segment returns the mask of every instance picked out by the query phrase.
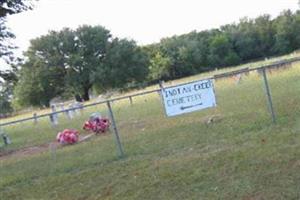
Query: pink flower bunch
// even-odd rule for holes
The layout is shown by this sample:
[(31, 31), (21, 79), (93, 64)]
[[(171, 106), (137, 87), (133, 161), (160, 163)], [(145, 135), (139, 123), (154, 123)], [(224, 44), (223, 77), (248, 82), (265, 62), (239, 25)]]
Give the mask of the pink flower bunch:
[(65, 129), (64, 131), (58, 133), (56, 138), (59, 143), (64, 144), (73, 144), (77, 142), (78, 142), (79, 136), (79, 132), (76, 130), (69, 129)]
[(83, 127), (84, 130), (86, 130), (94, 132), (97, 134), (98, 133), (105, 133), (109, 128), (110, 124), (109, 119), (105, 118), (96, 117), (96, 118), (88, 120), (89, 121), (86, 121)]

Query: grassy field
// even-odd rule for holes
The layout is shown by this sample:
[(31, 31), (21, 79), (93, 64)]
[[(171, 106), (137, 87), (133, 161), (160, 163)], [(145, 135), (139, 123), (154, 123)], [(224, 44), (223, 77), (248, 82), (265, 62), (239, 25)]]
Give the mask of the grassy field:
[[(64, 116), (59, 117), (59, 126), (52, 128), (47, 119), (40, 119), (37, 125), (28, 122), (5, 128), (6, 132), (12, 137), (13, 144), (0, 150), (0, 152), (23, 152), (28, 148), (41, 147), (41, 151), (25, 154), (15, 153), (0, 157), (0, 199), (139, 199), (271, 199), (300, 199), (300, 64), (286, 70), (268, 73), (269, 82), (278, 124), (272, 124), (266, 101), (262, 77), (256, 71), (244, 77), (238, 85), (234, 79), (225, 79), (215, 82), (218, 107), (171, 118), (166, 118), (158, 93), (132, 99), (133, 105), (127, 100), (113, 103), (114, 112), (126, 156), (122, 159), (117, 158), (113, 134), (97, 136), (86, 142), (57, 149), (48, 144), (54, 140), (57, 132), (65, 128), (75, 128), (80, 129), (85, 119), (94, 111), (100, 111), (103, 115), (107, 115), (107, 108), (103, 105), (83, 110), (83, 114), (70, 121)], [(204, 75), (200, 75), (168, 83), (173, 84), (197, 79)]]

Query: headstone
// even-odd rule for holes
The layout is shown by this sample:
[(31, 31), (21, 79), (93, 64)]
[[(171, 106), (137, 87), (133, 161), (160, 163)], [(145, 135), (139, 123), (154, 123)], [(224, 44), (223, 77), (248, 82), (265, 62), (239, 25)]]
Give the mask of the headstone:
[(101, 113), (99, 112), (95, 112), (91, 114), (89, 118), (89, 120), (93, 121), (93, 120), (97, 118), (101, 118)]
[(8, 135), (4, 134), (3, 133), (3, 137), (2, 135), (4, 142), (4, 144), (7, 145), (11, 144), (11, 141)]
[(10, 138), (9, 137), (3, 130), (0, 130), (0, 140), (3, 142), (0, 142), (0, 148), (2, 146), (6, 146), (12, 143)]
[(67, 114), (68, 112), (68, 117), (71, 119), (75, 118), (74, 117), (74, 109), (72, 104), (69, 104)]

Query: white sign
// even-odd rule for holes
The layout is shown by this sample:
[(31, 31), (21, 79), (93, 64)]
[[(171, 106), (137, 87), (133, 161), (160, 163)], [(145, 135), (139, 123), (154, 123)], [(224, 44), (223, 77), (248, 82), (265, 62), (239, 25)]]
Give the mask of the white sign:
[(167, 116), (173, 116), (191, 112), (207, 108), (216, 106), (216, 101), (214, 91), (214, 87), (212, 79), (203, 80), (190, 83), (171, 87), (163, 88), (161, 92), (163, 97), (163, 101), (165, 109)]

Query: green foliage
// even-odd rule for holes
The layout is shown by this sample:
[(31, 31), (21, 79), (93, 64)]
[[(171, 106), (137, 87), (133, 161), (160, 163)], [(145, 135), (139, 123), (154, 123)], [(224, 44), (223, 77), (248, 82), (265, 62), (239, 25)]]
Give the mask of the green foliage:
[(11, 50), (17, 48), (9, 42), (10, 39), (15, 38), (15, 36), (6, 26), (6, 17), (9, 15), (16, 14), (27, 10), (32, 9), (32, 0), (1, 0), (0, 3), (0, 58), (3, 59), (8, 62), (13, 60), (14, 58)]
[(208, 57), (209, 61), (210, 62), (212, 66), (217, 67), (217, 66), (221, 67), (225, 66), (238, 64), (240, 61), (238, 56), (233, 50), (232, 44), (229, 39), (225, 34), (220, 34), (213, 37), (210, 43), (210, 53)]
[(33, 105), (34, 106), (49, 106), (49, 102), (50, 100), (63, 92), (63, 88), (61, 86), (61, 77), (57, 70), (53, 68), (49, 70), (49, 68), (40, 61), (36, 61), (33, 65), (28, 66), (24, 66), (20, 72), (20, 78), (16, 87), (14, 91), (14, 106), (17, 108), (29, 106)]
[(273, 25), (273, 22), (270, 15), (263, 15), (255, 19), (254, 24), (254, 28), (256, 32), (255, 36), (257, 39), (257, 46), (256, 51), (258, 54), (257, 56), (259, 57), (264, 56), (262, 57), (270, 56), (274, 55), (274, 50), (273, 50), (275, 43), (275, 39), (274, 35), (275, 33), (275, 29)]
[(95, 78), (98, 86), (105, 88), (120, 88), (124, 87), (124, 85), (132, 83), (141, 82), (145, 81), (145, 79), (148, 73), (148, 59), (145, 53), (138, 47), (134, 41), (130, 41), (125, 39), (121, 39), (116, 38), (110, 43), (107, 49), (107, 54), (105, 59), (104, 64), (99, 67), (95, 74)]
[[(5, 62), (13, 64), (13, 62), (19, 60), (14, 58), (12, 50), (17, 47), (11, 43), (11, 39), (15, 38), (15, 35), (7, 28), (6, 23), (6, 17), (9, 15), (16, 14), (27, 10), (32, 9), (32, 0), (1, 0), (0, 3), (0, 59), (3, 59)], [(17, 77), (15, 73), (15, 69), (8, 71), (0, 71), (0, 114), (7, 114), (13, 110), (10, 102), (13, 88), (17, 80)]]
[(174, 79), (172, 78), (187, 76), (195, 73), (196, 72), (195, 67), (192, 63), (194, 60), (196, 51), (193, 51), (197, 49), (198, 48), (194, 45), (193, 41), (188, 40), (183, 37), (174, 36), (174, 37), (161, 40), (160, 44), (159, 45), (159, 50), (165, 59), (169, 59), (168, 64), (165, 68), (168, 68), (169, 72), (163, 72), (168, 74), (168, 79)]
[(58, 32), (52, 30), (46, 35), (31, 41), (31, 45), (29, 49), (26, 53), (27, 61), (22, 67), (20, 75), (20, 80), (15, 92), (15, 105), (25, 106), (30, 105), (45, 106), (49, 106), (49, 102), (52, 98), (66, 94), (71, 94), (83, 100), (89, 100), (89, 92), (93, 86), (105, 90), (110, 88), (123, 87), (130, 83), (139, 82), (144, 81), (148, 73), (148, 59), (145, 53), (136, 45), (134, 41), (129, 41), (125, 39), (112, 38), (109, 31), (101, 26), (91, 26), (85, 25), (73, 30), (66, 28)]
[[(300, 11), (293, 13), (289, 10), (282, 12), (276, 19), (271, 19), (270, 15), (263, 15), (254, 19), (242, 18), (239, 23), (229, 24), (223, 26), (218, 29), (209, 30), (198, 32), (194, 31), (183, 35), (163, 39), (157, 44), (145, 47), (152, 63), (158, 62), (157, 55), (161, 55), (164, 59), (169, 60), (167, 64), (161, 66), (160, 70), (150, 65), (150, 73), (148, 77), (155, 79), (160, 78), (169, 79), (173, 79), (205, 71), (213, 70), (215, 68), (225, 67), (240, 64), (249, 61), (292, 52), (300, 47)], [(160, 73), (165, 75), (159, 76)]]
[(163, 57), (160, 52), (157, 52), (151, 59), (149, 62), (150, 62), (149, 69), (149, 79), (152, 80), (165, 80), (169, 79), (170, 76), (169, 71), (170, 71), (169, 68), (171, 64), (171, 61), (169, 57)]
[(91, 77), (98, 67), (103, 64), (103, 61), (106, 55), (107, 44), (110, 37), (109, 31), (100, 26), (93, 27), (89, 26), (82, 26), (74, 31), (66, 28), (58, 32), (52, 30), (46, 35), (31, 41), (31, 45), (29, 49), (26, 53), (28, 60), (22, 67), (22, 71), (20, 74), (20, 80), (15, 93), (15, 98), (20, 106), (33, 105), (48, 106), (51, 99), (65, 93), (72, 93), (74, 96), (78, 95), (81, 99), (85, 100), (89, 99), (88, 93), (94, 81)]
[(32, 8), (31, 2), (33, 1), (31, 0), (1, 0), (0, 5), (0, 17), (6, 17), (7, 15), (16, 14)]
[(66, 89), (72, 91), (74, 95), (78, 94), (84, 100), (89, 100), (89, 91), (92, 87), (95, 81), (94, 74), (98, 68), (102, 67), (106, 58), (107, 52), (107, 47), (111, 36), (108, 30), (101, 26), (96, 26), (94, 27), (85, 25), (76, 29), (71, 37), (70, 44), (70, 48), (65, 51), (66, 56), (66, 64), (67, 62), (65, 79), (66, 83)]
[[(43, 36), (35, 39), (31, 41), (31, 45), (26, 54), (28, 58), (26, 63), (23, 64), (21, 69), (19, 73), (19, 80), (15, 89), (14, 94), (14, 105), (17, 107), (23, 107), (32, 105), (35, 106), (48, 106), (51, 99), (57, 96), (62, 94), (64, 91), (64, 77), (66, 73), (65, 67), (66, 65), (65, 58), (65, 54), (63, 54), (62, 49), (60, 38), (60, 34), (51, 30), (47, 36)], [(69, 30), (64, 30), (62, 31), (66, 32)]]
[(10, 98), (11, 93), (10, 89), (11, 89), (10, 85), (6, 83), (4, 83), (0, 81), (0, 91), (1, 89), (0, 96), (0, 115), (6, 115), (12, 112), (13, 110), (10, 100), (11, 100), (11, 96)]
[(299, 38), (300, 25), (299, 16), (299, 12), (297, 12), (294, 16), (293, 13), (289, 10), (282, 12), (275, 22), (275, 26), (276, 30), (275, 39), (276, 43), (275, 44), (275, 51), (281, 54), (287, 53), (291, 52), (297, 48), (299, 48), (300, 43)]

